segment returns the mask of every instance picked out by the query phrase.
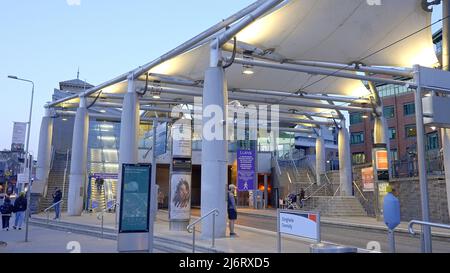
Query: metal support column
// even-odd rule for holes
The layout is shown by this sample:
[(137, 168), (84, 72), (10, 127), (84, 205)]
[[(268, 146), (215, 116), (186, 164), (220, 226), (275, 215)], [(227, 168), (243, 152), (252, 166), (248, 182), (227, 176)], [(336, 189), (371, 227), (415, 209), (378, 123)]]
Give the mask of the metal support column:
[(68, 206), (67, 208), (69, 216), (81, 216), (83, 209), (83, 201), (85, 190), (84, 188), (86, 176), (87, 156), (88, 137), (89, 125), (89, 118), (86, 99), (85, 97), (80, 97), (80, 103), (76, 113), (74, 127), (72, 145), (71, 166), (69, 180)]
[[(429, 210), (428, 189), (427, 175), (425, 157), (425, 131), (423, 117), (422, 92), (422, 89), (420, 81), (420, 66), (416, 65), (414, 68), (414, 78), (416, 82), (417, 86), (415, 94), (416, 119), (417, 133), (417, 155), (418, 161), (419, 177), (421, 196), (421, 200), (422, 220), (425, 222), (430, 222)], [(426, 253), (432, 253), (431, 229), (429, 226), (425, 226), (423, 232), (424, 241), (423, 242), (424, 246), (423, 248)]]

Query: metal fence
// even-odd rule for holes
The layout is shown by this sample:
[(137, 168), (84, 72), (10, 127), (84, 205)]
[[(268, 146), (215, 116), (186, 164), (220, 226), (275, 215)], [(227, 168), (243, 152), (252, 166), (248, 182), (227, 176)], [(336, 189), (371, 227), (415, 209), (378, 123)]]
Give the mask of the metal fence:
[[(391, 165), (392, 171), (392, 175), (394, 178), (411, 177), (418, 177), (418, 168), (417, 159), (411, 158), (412, 159), (392, 161)], [(444, 162), (442, 154), (437, 156), (427, 156), (426, 161), (427, 175), (440, 175), (444, 174)]]

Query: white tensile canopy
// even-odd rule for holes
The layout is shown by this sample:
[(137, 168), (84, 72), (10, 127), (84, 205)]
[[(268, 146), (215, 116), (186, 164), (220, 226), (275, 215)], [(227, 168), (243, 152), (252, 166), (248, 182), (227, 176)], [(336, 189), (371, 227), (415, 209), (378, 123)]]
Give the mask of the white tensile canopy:
[[(330, 62), (344, 64), (362, 64), (366, 66), (374, 66), (410, 68), (415, 64), (431, 67), (437, 64), (431, 32), (431, 13), (422, 9), (422, 0), (383, 0), (380, 5), (369, 5), (367, 0), (293, 0), (285, 1), (238, 33), (236, 37), (239, 44), (243, 44), (260, 49), (281, 60)], [(257, 67), (253, 67), (254, 73), (251, 77), (242, 73), (243, 65), (234, 64), (226, 70), (229, 89), (253, 89), (311, 93), (358, 97), (365, 97), (370, 93), (361, 80), (349, 79)], [(150, 69), (147, 73), (173, 76), (201, 82), (209, 65), (211, 36), (182, 53)], [(93, 91), (118, 94), (127, 92), (126, 78)], [(163, 93), (160, 98), (177, 99), (183, 100), (186, 96)], [(226, 45), (226, 48), (232, 48), (232, 41)], [(144, 82), (145, 74), (138, 78)], [(232, 54), (228, 52), (223, 55), (228, 57)], [(88, 91), (89, 95), (96, 93)]]

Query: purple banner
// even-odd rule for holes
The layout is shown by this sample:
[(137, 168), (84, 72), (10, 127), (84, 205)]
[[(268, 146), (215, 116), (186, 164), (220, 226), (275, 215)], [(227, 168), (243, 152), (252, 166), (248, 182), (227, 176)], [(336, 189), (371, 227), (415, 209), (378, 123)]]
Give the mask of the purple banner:
[(237, 169), (238, 167), (237, 179), (238, 191), (245, 191), (254, 190), (255, 180), (255, 151), (251, 150), (237, 150)]

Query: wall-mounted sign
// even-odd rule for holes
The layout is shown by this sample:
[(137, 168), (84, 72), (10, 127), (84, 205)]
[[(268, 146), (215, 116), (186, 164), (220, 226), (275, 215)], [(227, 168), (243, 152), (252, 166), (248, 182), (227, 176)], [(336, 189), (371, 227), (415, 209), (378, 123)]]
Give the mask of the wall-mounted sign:
[(255, 166), (256, 152), (253, 150), (237, 150), (237, 179), (238, 191), (249, 191), (255, 189)]
[(149, 211), (151, 188), (151, 164), (123, 164), (122, 169), (122, 184), (120, 208), (120, 212), (119, 233), (145, 233), (149, 232)]
[(387, 150), (377, 150), (376, 152), (375, 150), (376, 168), (379, 171), (389, 170), (388, 159), (388, 154)]
[(374, 171), (373, 167), (367, 167), (369, 168), (365, 168), (361, 169), (362, 178), (363, 186), (363, 191), (367, 192), (371, 192), (374, 191)]
[(171, 179), (170, 211), (170, 220), (190, 220), (191, 198), (191, 174), (189, 173), (182, 174), (176, 173), (178, 174), (172, 174)]
[(172, 172), (186, 172), (191, 173), (192, 171), (192, 161), (191, 159), (183, 158), (181, 159), (173, 159), (172, 166)]
[(192, 155), (192, 128), (190, 120), (180, 120), (172, 125), (172, 139), (173, 137), (172, 154), (173, 158), (188, 157), (189, 159)]

